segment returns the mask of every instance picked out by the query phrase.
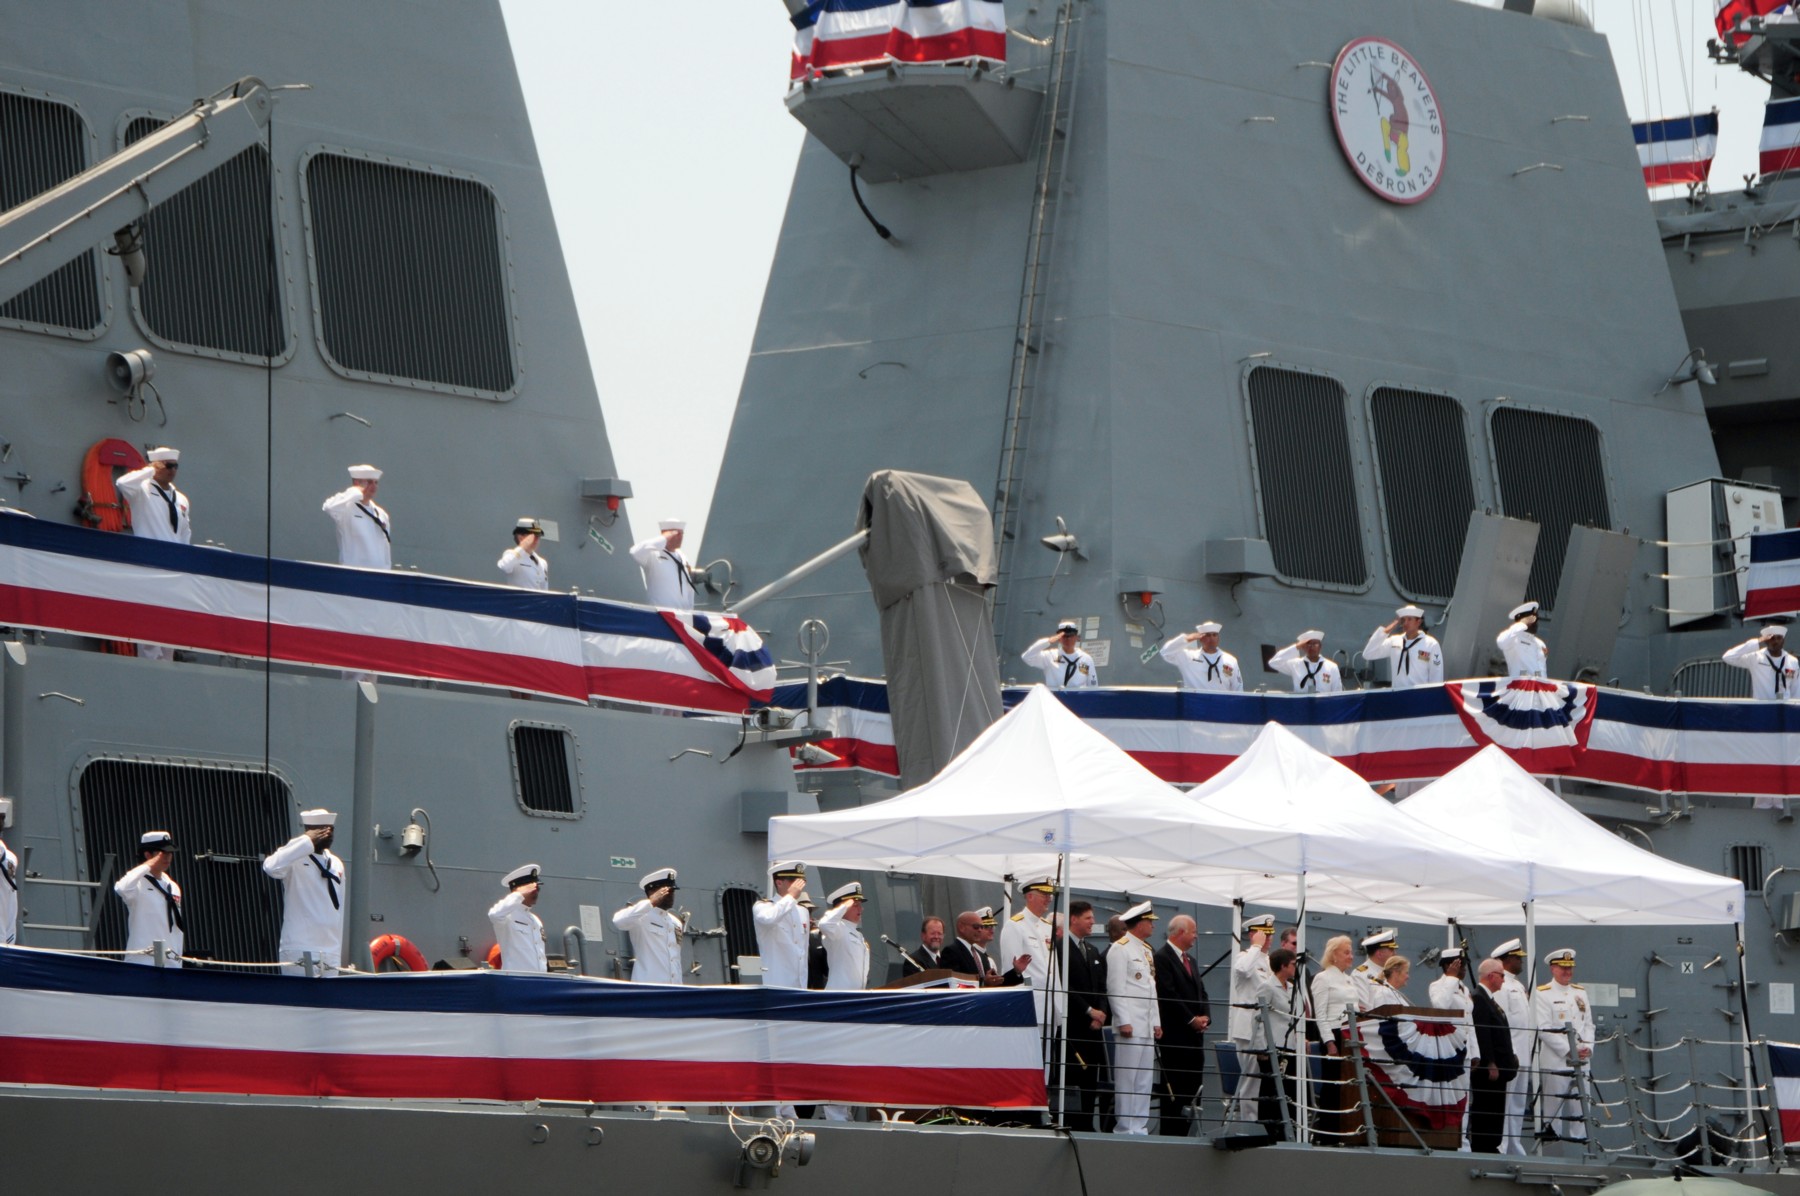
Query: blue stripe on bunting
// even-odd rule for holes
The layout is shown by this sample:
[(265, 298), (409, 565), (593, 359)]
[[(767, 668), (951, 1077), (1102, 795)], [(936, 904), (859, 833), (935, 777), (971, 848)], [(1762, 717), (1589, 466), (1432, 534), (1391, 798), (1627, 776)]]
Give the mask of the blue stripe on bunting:
[(540, 975), (485, 972), (407, 973), (322, 980), (185, 969), (155, 969), (92, 958), (0, 947), (0, 988), (233, 1004), (362, 1011), (505, 1014), (682, 1020), (703, 1019), (929, 1026), (959, 1025), (995, 1027), (1035, 1026), (1036, 1018), (1028, 987), (999, 990), (904, 990), (896, 992), (824, 992), (743, 986), (678, 988)]
[[(842, 676), (821, 680), (818, 699), (820, 707), (845, 707), (887, 715), (890, 711), (887, 687), (884, 683)], [(780, 708), (804, 710), (806, 706), (806, 684), (777, 686), (768, 705)]]
[(823, 12), (859, 12), (894, 6), (899, 0), (824, 0)]
[(1761, 564), (1800, 560), (1800, 529), (1753, 534), (1750, 538), (1750, 560), (1752, 564)]
[(1779, 1044), (1771, 1042), (1767, 1044), (1771, 1072), (1775, 1078), (1800, 1078), (1800, 1046), (1789, 1044)]
[(1800, 123), (1800, 97), (1780, 100), (1772, 100), (1766, 104), (1764, 122), (1764, 128)]
[(1716, 136), (1718, 132), (1718, 120), (1716, 112), (1702, 115), (1643, 122), (1633, 124), (1634, 141), (1639, 145), (1688, 140), (1708, 136)]

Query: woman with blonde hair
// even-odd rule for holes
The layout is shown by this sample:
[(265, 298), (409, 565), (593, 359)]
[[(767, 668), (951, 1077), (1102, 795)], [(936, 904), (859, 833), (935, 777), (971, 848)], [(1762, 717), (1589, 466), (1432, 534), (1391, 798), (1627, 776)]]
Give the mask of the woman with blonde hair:
[(1334, 1145), (1345, 1141), (1355, 1132), (1350, 1115), (1357, 1104), (1350, 1077), (1348, 1019), (1358, 1012), (1358, 990), (1351, 972), (1355, 964), (1351, 937), (1340, 934), (1327, 941), (1320, 956), (1324, 966), (1312, 977), (1311, 990), (1314, 1017), (1326, 1057), (1321, 1061), (1317, 1129), (1323, 1143)]
[(1371, 1008), (1377, 1008), (1384, 1004), (1409, 1005), (1403, 990), (1410, 976), (1410, 960), (1403, 955), (1395, 954), (1387, 959), (1382, 966), (1381, 975), (1375, 982), (1377, 998), (1371, 1002)]

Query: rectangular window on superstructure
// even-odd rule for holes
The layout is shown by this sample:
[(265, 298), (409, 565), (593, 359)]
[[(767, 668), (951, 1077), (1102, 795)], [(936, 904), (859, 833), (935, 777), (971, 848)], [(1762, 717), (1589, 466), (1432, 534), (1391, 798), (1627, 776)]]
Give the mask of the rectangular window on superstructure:
[(1611, 528), (1611, 516), (1599, 428), (1584, 418), (1502, 405), (1493, 412), (1490, 425), (1502, 509), (1505, 516), (1535, 521), (1540, 528), (1526, 595), (1548, 609), (1554, 604), (1572, 526)]
[(1279, 573), (1286, 580), (1352, 589), (1364, 588), (1368, 580), (1348, 430), (1344, 387), (1327, 376), (1261, 365), (1250, 372), (1246, 384), (1254, 445), (1253, 454), (1262, 527)]
[[(72, 106), (51, 100), (0, 91), (0, 211), (10, 210), (80, 173), (87, 166), (89, 133), (84, 119)], [(97, 252), (91, 250), (0, 304), (0, 322), (42, 331), (95, 335), (103, 322)]]
[(1453, 592), (1470, 513), (1475, 504), (1463, 407), (1451, 396), (1383, 386), (1370, 395), (1370, 412), (1390, 562), (1396, 586), (1411, 598), (1448, 600)]
[(544, 724), (514, 722), (509, 734), (516, 798), (526, 813), (550, 817), (579, 818), (582, 812), (579, 772), (573, 733), (568, 728)]

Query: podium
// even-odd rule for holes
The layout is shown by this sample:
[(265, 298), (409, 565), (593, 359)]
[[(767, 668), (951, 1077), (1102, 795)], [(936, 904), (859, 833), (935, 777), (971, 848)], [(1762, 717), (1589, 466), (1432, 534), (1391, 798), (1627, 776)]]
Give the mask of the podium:
[(979, 979), (971, 974), (958, 973), (948, 969), (937, 968), (925, 970), (877, 987), (876, 991), (912, 988), (931, 988), (956, 989), (981, 987)]
[[(1435, 1150), (1457, 1150), (1461, 1141), (1460, 1116), (1451, 1124), (1434, 1128), (1425, 1112), (1404, 1107), (1394, 1108), (1375, 1091), (1369, 1092), (1369, 1113), (1376, 1132), (1377, 1145), (1385, 1147), (1416, 1148), (1422, 1141), (1427, 1148)], [(1422, 1022), (1469, 1024), (1467, 1018), (1453, 1011), (1437, 1008), (1390, 1004), (1371, 1009), (1357, 1016), (1359, 1022), (1378, 1022), (1384, 1018), (1401, 1014)], [(1343, 1110), (1352, 1125), (1366, 1134), (1366, 1125), (1353, 1110)], [(1462, 1077), (1464, 1108), (1467, 1100), (1467, 1070)], [(1365, 1062), (1371, 1062), (1366, 1042), (1364, 1048)], [(1369, 1082), (1372, 1090), (1378, 1082), (1371, 1076)]]

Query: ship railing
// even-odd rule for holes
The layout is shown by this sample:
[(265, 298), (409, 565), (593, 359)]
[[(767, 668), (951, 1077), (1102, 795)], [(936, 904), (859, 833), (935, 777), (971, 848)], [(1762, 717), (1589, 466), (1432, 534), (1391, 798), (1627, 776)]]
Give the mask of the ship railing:
[(37, 887), (71, 889), (89, 898), (87, 920), (80, 923), (60, 923), (21, 921), (20, 929), (80, 935), (83, 942), (90, 947), (96, 942), (101, 918), (105, 908), (105, 899), (118, 875), (117, 854), (108, 852), (103, 858), (99, 877), (91, 881), (72, 880), (39, 876), (30, 871), (31, 846), (25, 846), (22, 851), (19, 868), (19, 884)]

